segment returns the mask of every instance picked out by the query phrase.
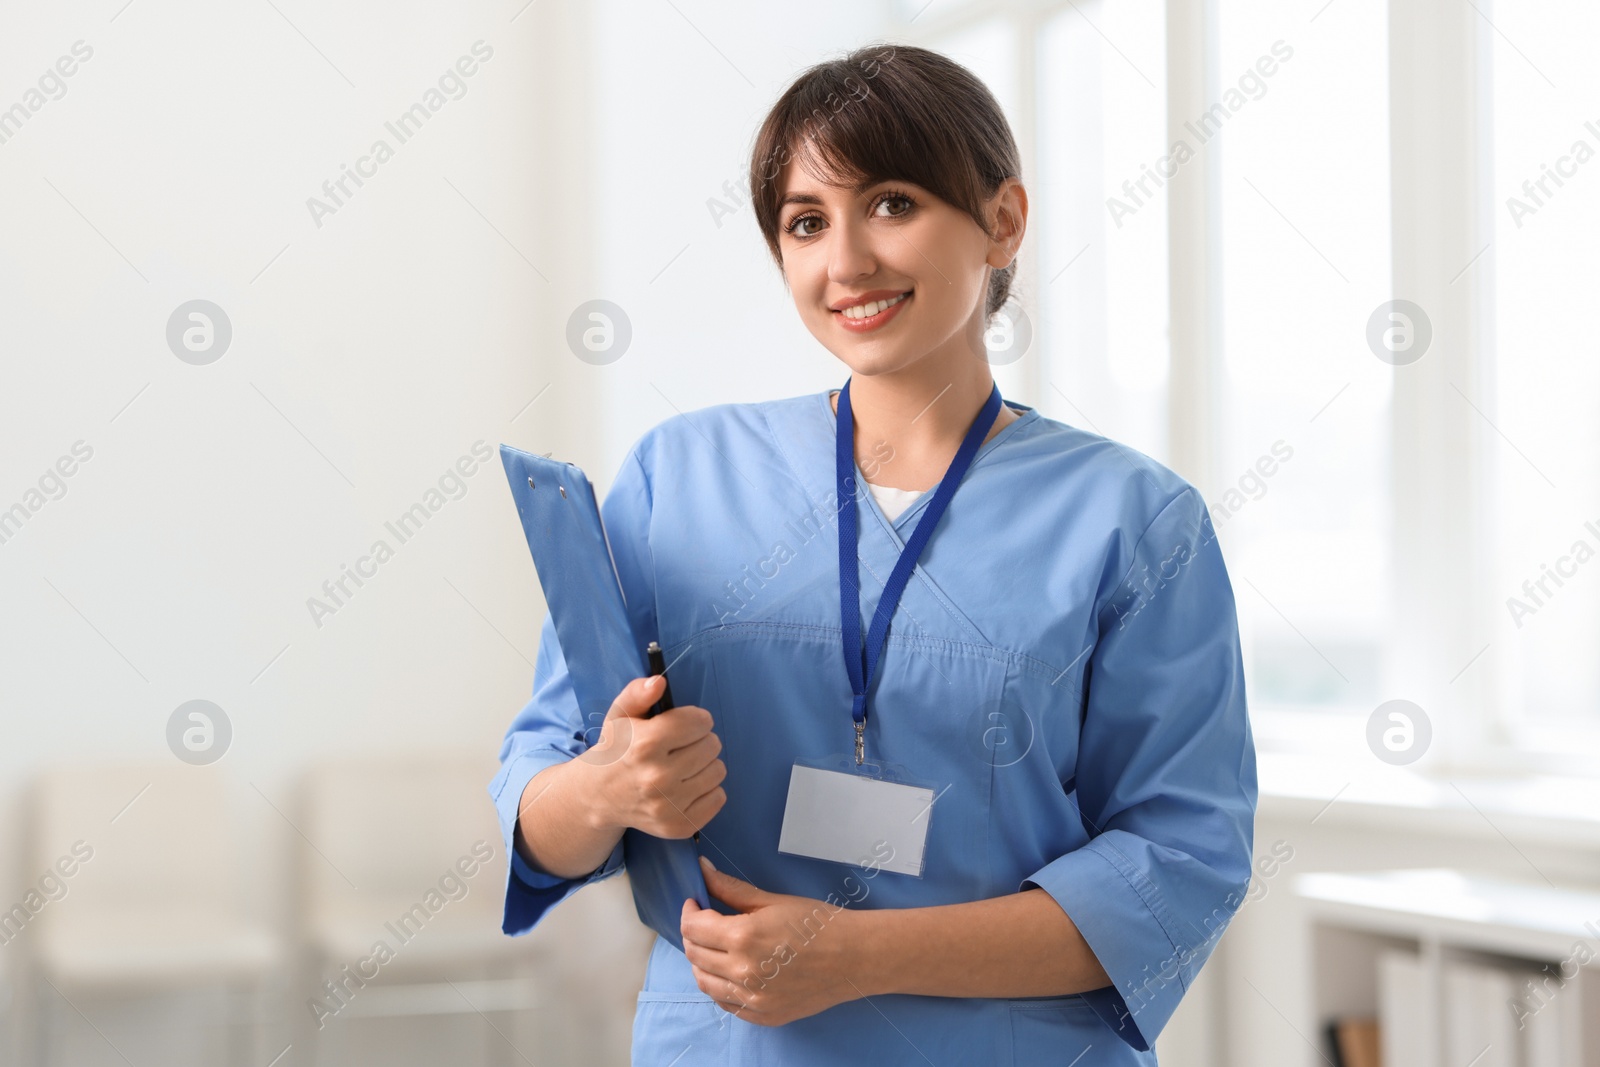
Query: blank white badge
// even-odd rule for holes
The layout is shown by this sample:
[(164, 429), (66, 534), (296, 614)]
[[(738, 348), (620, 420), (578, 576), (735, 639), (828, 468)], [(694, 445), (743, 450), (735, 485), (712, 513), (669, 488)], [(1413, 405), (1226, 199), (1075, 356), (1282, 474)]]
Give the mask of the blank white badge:
[(793, 764), (779, 846), (781, 852), (917, 876), (922, 873), (925, 842), (935, 790), (799, 764)]

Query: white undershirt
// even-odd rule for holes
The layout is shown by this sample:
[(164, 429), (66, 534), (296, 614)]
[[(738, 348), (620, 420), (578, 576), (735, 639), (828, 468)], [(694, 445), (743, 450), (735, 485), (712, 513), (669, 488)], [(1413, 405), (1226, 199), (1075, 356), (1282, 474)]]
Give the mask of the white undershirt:
[[(892, 524), (910, 506), (923, 495), (923, 491), (905, 490), (866, 482), (868, 487), (880, 508)], [(830, 396), (837, 395), (837, 391), (830, 391)]]
[(892, 523), (912, 504), (923, 495), (923, 491), (907, 490), (878, 485), (868, 482), (867, 486), (887, 518)]

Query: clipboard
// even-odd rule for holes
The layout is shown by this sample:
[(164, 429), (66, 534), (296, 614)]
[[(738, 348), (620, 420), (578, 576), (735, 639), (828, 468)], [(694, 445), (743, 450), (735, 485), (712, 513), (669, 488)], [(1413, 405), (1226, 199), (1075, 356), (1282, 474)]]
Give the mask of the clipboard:
[[(633, 679), (646, 675), (642, 638), (633, 632), (592, 485), (580, 467), (501, 444), (499, 451), (569, 673), (583, 723), (601, 721), (619, 692)], [(680, 924), (683, 900), (693, 898), (703, 908), (712, 908), (698, 860), (699, 852), (693, 840), (661, 839), (631, 828), (622, 837), (624, 858), (639, 919), (682, 951)]]

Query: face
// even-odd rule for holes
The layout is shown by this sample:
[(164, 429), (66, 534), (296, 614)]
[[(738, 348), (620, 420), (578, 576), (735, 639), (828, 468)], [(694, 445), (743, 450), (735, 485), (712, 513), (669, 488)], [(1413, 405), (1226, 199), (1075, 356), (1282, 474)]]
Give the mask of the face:
[[(991, 270), (1007, 267), (1020, 244), (1026, 217), (1026, 196), (1016, 178), (1004, 183), (987, 205), (993, 238), (988, 237), (970, 216), (915, 184), (892, 179), (859, 191), (819, 181), (800, 158), (792, 158), (779, 177), (779, 244), (785, 278), (801, 317), (812, 334), (855, 373), (870, 375), (892, 373), (920, 365), (931, 372), (983, 358), (984, 304)], [(859, 319), (841, 309), (859, 304), (877, 313)]]

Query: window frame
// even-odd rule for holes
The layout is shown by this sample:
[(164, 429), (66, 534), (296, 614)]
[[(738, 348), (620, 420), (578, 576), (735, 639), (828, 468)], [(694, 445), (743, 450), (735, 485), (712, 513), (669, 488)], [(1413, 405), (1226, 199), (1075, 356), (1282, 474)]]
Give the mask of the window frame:
[[(1570, 742), (1559, 749), (1526, 722), (1505, 691), (1505, 651), (1483, 620), (1494, 602), (1492, 430), (1484, 421), (1493, 410), (1494, 342), (1493, 26), (1474, 5), (1389, 4), (1388, 19), (1391, 256), (1393, 297), (1421, 304), (1431, 319), (1434, 342), (1421, 360), (1394, 368), (1389, 482), (1394, 588), (1380, 681), (1384, 699), (1406, 698), (1422, 707), (1433, 724), (1432, 756), (1420, 766), (1440, 775), (1460, 770), (1596, 774)], [(1166, 417), (1170, 466), (1195, 484), (1217, 484), (1222, 391), (1221, 153), (1209, 152), (1186, 180), (1167, 184), (1170, 356)], [(1019, 141), (1026, 174), (1036, 173), (1038, 137), (1037, 29), (1076, 5), (1070, 0), (981, 0), (908, 21), (895, 0), (889, 20), (908, 41), (935, 47), (940, 39), (995, 18), (1012, 20), (1017, 48)], [(1167, 137), (1181, 137), (1174, 117), (1199, 113), (1219, 93), (1220, 0), (1166, 0)], [(1325, 753), (1330, 740), (1351, 730), (1354, 715), (1252, 708), (1264, 748)], [(1035, 359), (1006, 370), (1015, 384), (1042, 396), (1047, 372)], [(1024, 242), (1022, 271), (1039, 278), (1034, 243)], [(1027, 286), (1021, 296), (1025, 313), (1037, 316), (1037, 287)], [(1584, 734), (1587, 752), (1600, 744), (1599, 724)]]

